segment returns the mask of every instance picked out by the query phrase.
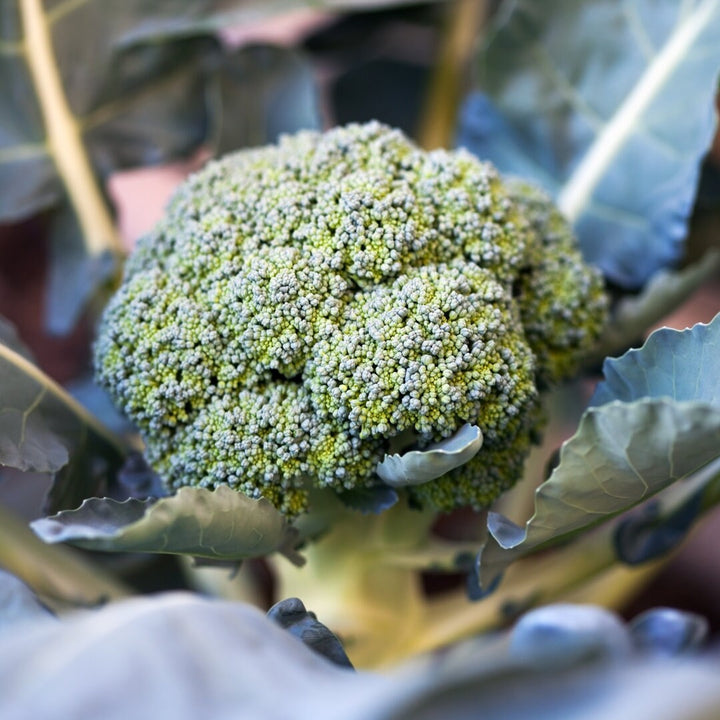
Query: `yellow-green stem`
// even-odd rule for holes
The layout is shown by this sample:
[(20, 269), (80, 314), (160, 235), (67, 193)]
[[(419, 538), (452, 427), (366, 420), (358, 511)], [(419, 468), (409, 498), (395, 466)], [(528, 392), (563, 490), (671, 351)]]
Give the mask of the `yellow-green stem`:
[(122, 256), (122, 245), (115, 226), (103, 198), (82, 140), (78, 123), (69, 106), (64, 90), (53, 48), (49, 24), (41, 0), (20, 0), (20, 10), (24, 33), (25, 55), (41, 110), (47, 134), (47, 144), (76, 214), (84, 236), (87, 249), (92, 256), (98, 256), (106, 251)]
[(417, 135), (420, 146), (428, 150), (440, 147), (449, 147), (452, 143), (455, 129), (458, 110), (467, 76), (468, 67), (477, 38), (485, 19), (487, 11), (487, 0), (455, 0), (449, 6), (445, 30), (441, 39), (437, 60), (434, 66)]
[(412, 644), (402, 649), (403, 657), (431, 651), (480, 633), (501, 628), (511, 623), (517, 614), (537, 605), (549, 603), (565, 597), (613, 565), (616, 560), (611, 544), (590, 536), (563, 549), (541, 557), (530, 557), (515, 563), (508, 570), (499, 590), (478, 602), (470, 602), (464, 592), (433, 601), (427, 605), (423, 632), (416, 634)]
[(277, 599), (296, 596), (341, 638), (350, 658), (357, 667), (376, 667), (396, 659), (398, 648), (411, 641), (410, 636), (421, 629), (424, 603), (420, 577), (416, 569), (385, 564), (384, 559), (389, 552), (409, 552), (423, 543), (434, 520), (433, 513), (414, 511), (401, 502), (381, 515), (365, 515), (338, 508), (332, 529), (302, 551), (308, 563), (299, 569), (280, 557), (274, 563), (277, 579)]

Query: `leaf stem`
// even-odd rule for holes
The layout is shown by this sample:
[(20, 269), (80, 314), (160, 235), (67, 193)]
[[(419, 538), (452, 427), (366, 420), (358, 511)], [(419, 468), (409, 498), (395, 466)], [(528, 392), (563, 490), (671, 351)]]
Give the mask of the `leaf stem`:
[(412, 647), (403, 648), (403, 656), (435, 650), (476, 634), (499, 629), (512, 623), (518, 614), (538, 605), (549, 603), (577, 590), (617, 562), (611, 543), (607, 537), (599, 537), (593, 533), (590, 537), (542, 557), (525, 558), (510, 567), (500, 589), (480, 602), (470, 603), (464, 591), (428, 603), (422, 631), (414, 635)]
[(83, 560), (79, 554), (64, 547), (49, 545), (40, 540), (22, 521), (4, 507), (0, 506), (0, 566), (17, 576), (38, 593), (53, 599), (89, 606), (131, 595), (130, 589), (95, 565)]
[(48, 146), (78, 219), (89, 254), (96, 258), (108, 250), (119, 257), (123, 254), (121, 241), (103, 198), (82, 140), (78, 123), (69, 106), (63, 87), (52, 44), (52, 38), (41, 0), (20, 0), (20, 9), (25, 41), (26, 58), (45, 123)]
[(455, 0), (449, 7), (444, 33), (441, 39), (437, 61), (434, 65), (417, 135), (420, 146), (427, 150), (450, 146), (453, 140), (458, 108), (462, 94), (464, 80), (469, 61), (479, 32), (483, 26), (487, 13), (487, 2), (483, 0)]
[(652, 61), (612, 118), (598, 135), (594, 142), (564, 186), (558, 197), (557, 205), (570, 222), (575, 222), (585, 209), (595, 189), (626, 140), (636, 129), (639, 119), (650, 105), (668, 77), (675, 69), (682, 58), (686, 56), (697, 37), (707, 25), (718, 6), (718, 0), (704, 0), (681, 23)]

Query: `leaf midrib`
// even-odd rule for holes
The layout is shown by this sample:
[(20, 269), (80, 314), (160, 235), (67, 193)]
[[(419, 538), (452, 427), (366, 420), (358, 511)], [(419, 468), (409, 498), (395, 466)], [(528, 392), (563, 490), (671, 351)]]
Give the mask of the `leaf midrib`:
[(717, 10), (720, 0), (705, 0), (690, 13), (681, 20), (662, 48), (648, 65), (638, 82), (622, 103), (613, 117), (603, 128), (563, 187), (558, 197), (557, 204), (569, 221), (574, 223), (581, 216), (598, 184), (605, 175), (606, 171), (636, 127), (639, 119), (660, 91), (668, 77), (674, 71)]

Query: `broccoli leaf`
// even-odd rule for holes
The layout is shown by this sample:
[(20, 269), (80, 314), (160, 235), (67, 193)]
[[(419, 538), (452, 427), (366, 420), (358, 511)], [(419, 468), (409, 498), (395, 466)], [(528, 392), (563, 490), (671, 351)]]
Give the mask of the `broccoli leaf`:
[[(652, 333), (641, 350), (630, 350), (619, 359), (607, 358), (603, 370), (606, 379), (599, 384), (590, 405), (600, 405), (615, 400), (630, 401), (646, 395), (657, 397), (666, 396), (678, 400), (702, 400), (720, 408), (720, 364), (717, 359), (720, 348), (720, 314), (710, 324), (700, 324), (681, 332), (665, 328)], [(695, 478), (661, 497), (638, 513), (630, 515), (619, 523), (614, 536), (615, 552), (624, 563), (635, 564), (650, 560), (667, 552), (679, 544), (699, 516), (717, 503), (720, 483), (720, 466), (717, 458)]]
[[(4, 718), (78, 718), (101, 717), (113, 720), (129, 717), (170, 717), (182, 720), (199, 717), (302, 718), (306, 704), (319, 708), (334, 697), (338, 701), (352, 688), (360, 697), (364, 688), (390, 683), (357, 676), (320, 657), (254, 607), (198, 597), (185, 592), (119, 602), (57, 623), (27, 627), (0, 638), (0, 673), (3, 679), (0, 713)], [(323, 717), (331, 718), (331, 701)], [(42, 682), (43, 692), (37, 692), (37, 683)]]
[(700, 491), (689, 488), (679, 502), (674, 498), (668, 500), (663, 497), (642, 507), (638, 511), (620, 519), (613, 535), (613, 543), (616, 556), (622, 563), (636, 565), (660, 557), (676, 547), (685, 536), (701, 512), (705, 487), (701, 487)]
[(4, 634), (11, 628), (28, 621), (34, 622), (52, 620), (52, 615), (39, 601), (33, 592), (22, 582), (13, 575), (0, 568), (0, 635)]
[(629, 634), (620, 617), (609, 610), (593, 606), (558, 603), (531, 610), (521, 617), (515, 625), (510, 636), (510, 648), (515, 657), (542, 662), (557, 662), (580, 661), (589, 657), (603, 655), (616, 657), (630, 654), (631, 644)]
[(599, 265), (610, 279), (629, 288), (641, 287), (655, 272), (680, 258), (701, 164), (714, 132), (714, 104), (720, 60), (720, 4), (715, 0), (628, 2), (557, 0), (539, 5), (528, 0), (508, 2), (480, 55), (480, 93), (471, 94), (462, 114), (458, 143), (495, 162), (501, 170), (536, 180), (557, 198), (560, 208), (575, 224), (586, 259)]
[[(238, 105), (231, 82), (238, 73), (245, 73), (239, 92), (257, 134), (264, 112), (278, 108), (263, 101), (268, 93), (260, 76), (271, 69), (276, 87), (282, 85), (301, 112), (286, 111), (271, 131), (294, 129), (320, 123), (311, 98), (307, 99), (308, 77), (297, 69), (301, 62), (297, 57), (287, 65), (288, 77), (278, 78), (287, 68), (279, 58), (272, 67), (251, 67), (226, 51), (214, 33), (228, 23), (267, 16), (284, 9), (257, 2), (239, 4), (228, 0), (153, 3), (137, 0), (109, 5), (97, 1), (48, 3), (41, 0), (9, 0), (3, 4), (0, 31), (0, 89), (6, 99), (0, 110), (0, 222), (13, 222), (49, 210), (49, 231), (53, 244), (48, 323), (53, 331), (68, 331), (87, 297), (115, 272), (122, 250), (102, 183), (113, 170), (157, 163), (191, 154), (198, 146), (214, 139), (243, 141), (237, 132), (226, 129), (243, 126), (231, 117)], [(258, 97), (247, 89), (258, 84)]]
[(635, 343), (649, 327), (666, 316), (688, 298), (699, 287), (720, 270), (720, 252), (711, 250), (699, 261), (677, 271), (662, 270), (657, 272), (637, 296), (629, 296), (621, 299), (614, 311), (612, 320), (607, 326), (599, 342), (593, 349), (593, 356), (600, 360), (616, 351), (625, 349)]
[(700, 400), (720, 408), (720, 313), (708, 324), (698, 323), (693, 328), (682, 331), (663, 328), (651, 334), (641, 349), (631, 349), (619, 358), (607, 358), (603, 366), (604, 380), (599, 384), (590, 402), (590, 406), (598, 406), (615, 400), (630, 401), (645, 397), (668, 397), (678, 401)]
[(21, 340), (14, 325), (0, 315), (0, 343), (16, 353), (31, 363), (34, 363), (34, 359), (30, 350)]
[(709, 625), (707, 620), (703, 617), (694, 613), (681, 611), (670, 608), (659, 607), (648, 610), (632, 619), (628, 628), (635, 646), (645, 653), (659, 655), (677, 655), (681, 653), (691, 652), (700, 648), (706, 642), (709, 632)]
[(488, 526), (490, 537), (478, 555), (476, 569), (477, 587), (470, 587), (472, 597), (481, 597), (494, 589), (506, 567), (515, 560), (542, 546), (560, 541), (581, 530), (586, 530), (635, 506), (677, 481), (695, 473), (720, 455), (720, 408), (696, 401), (678, 402), (664, 398), (645, 398), (629, 403), (613, 402), (601, 407), (591, 408), (585, 413), (574, 436), (562, 446), (559, 463), (548, 480), (539, 487), (536, 493), (534, 513), (523, 529), (496, 513), (489, 513)]
[(218, 155), (242, 147), (258, 146), (273, 142), (283, 133), (291, 133), (301, 128), (319, 128), (321, 124), (318, 111), (319, 103), (315, 81), (309, 65), (301, 55), (289, 49), (267, 45), (252, 45), (229, 54), (217, 74), (216, 85), (222, 102), (222, 110), (214, 137), (214, 149)]
[[(698, 720), (709, 717), (720, 707), (717, 657), (662, 659), (617, 652), (606, 632), (607, 612), (597, 608), (546, 608), (543, 617), (527, 618), (521, 650), (534, 649), (532, 653), (512, 651), (506, 636), (477, 638), (441, 653), (386, 672), (350, 672), (319, 656), (253, 607), (182, 593), (174, 593), (121, 601), (49, 624), (26, 626), (0, 638), (0, 671), (4, 691), (0, 696), (0, 714), (4, 718), (122, 718), (166, 716), (181, 720), (200, 717), (225, 718), (244, 716), (259, 720), (290, 717), (302, 720), (335, 720), (340, 707), (345, 720), (456, 720), (477, 716), (480, 708), (483, 720), (509, 720), (559, 718), (661, 717), (665, 720)], [(547, 638), (559, 637), (570, 649), (565, 655)], [(616, 629), (620, 648), (624, 628)]]
[(385, 455), (383, 461), (378, 463), (376, 471), (380, 478), (390, 487), (401, 487), (429, 482), (464, 464), (473, 458), (480, 451), (483, 441), (482, 431), (477, 426), (465, 424), (450, 437), (436, 443), (421, 451), (410, 451), (403, 454)]
[(47, 501), (52, 510), (77, 506), (84, 498), (108, 487), (115, 472), (123, 462), (125, 449), (121, 441), (92, 416), (58, 385), (29, 360), (23, 347), (9, 329), (9, 325), (3, 321), (3, 328), (0, 334), (0, 464), (28, 471), (55, 473), (55, 478)]
[[(720, 314), (709, 325), (699, 324), (685, 332), (662, 328), (651, 335), (641, 349), (628, 351), (622, 358), (606, 360), (604, 367), (605, 380), (600, 383), (575, 435), (562, 446), (559, 465), (537, 491), (534, 515), (522, 529), (495, 512), (487, 517), (490, 537), (478, 557), (476, 569), (478, 588), (471, 584), (471, 593), (479, 597), (495, 588), (506, 565), (542, 545), (560, 540), (581, 529), (589, 528), (637, 505), (682, 478), (687, 478), (720, 459), (720, 367), (718, 349), (720, 342)], [(654, 547), (669, 548), (688, 528), (687, 508), (701, 510), (709, 504), (703, 493), (715, 493), (715, 471), (700, 479), (701, 497), (694, 502), (695, 485), (681, 486), (658, 515), (667, 521), (648, 524), (646, 518), (629, 518), (635, 527), (619, 526), (616, 541), (624, 541), (631, 555), (652, 557)]]
[(394, 506), (399, 501), (399, 495), (395, 490), (389, 487), (383, 485), (379, 486), (354, 488), (337, 492), (337, 496), (346, 507), (353, 509), (365, 514), (379, 514)]
[(238, 560), (266, 555), (278, 551), (295, 560), (294, 547), (296, 532), (266, 499), (253, 499), (226, 486), (221, 486), (213, 491), (203, 488), (181, 488), (175, 495), (155, 501), (131, 499), (120, 502), (107, 498), (89, 498), (76, 510), (63, 511), (51, 517), (41, 518), (30, 525), (45, 542), (68, 542), (81, 547), (99, 550), (181, 554), (220, 560)]

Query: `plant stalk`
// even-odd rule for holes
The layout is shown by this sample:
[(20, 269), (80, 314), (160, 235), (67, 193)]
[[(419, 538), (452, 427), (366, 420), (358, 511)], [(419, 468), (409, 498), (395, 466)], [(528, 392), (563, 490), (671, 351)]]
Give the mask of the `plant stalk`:
[(91, 256), (96, 257), (108, 251), (119, 257), (123, 254), (122, 244), (114, 223), (103, 198), (82, 140), (78, 123), (68, 104), (53, 49), (51, 33), (41, 0), (20, 0), (20, 10), (25, 42), (25, 55), (42, 113), (47, 134), (47, 145), (65, 187), (83, 233), (87, 249)]
[(18, 577), (40, 595), (74, 605), (91, 606), (130, 595), (132, 590), (100, 568), (86, 561), (77, 553), (65, 547), (46, 544), (35, 535), (26, 524), (5, 508), (0, 505), (0, 566)]
[(467, 75), (467, 70), (478, 36), (486, 19), (487, 11), (487, 0), (455, 0), (449, 5), (445, 28), (440, 44), (437, 61), (434, 65), (417, 135), (419, 145), (426, 150), (451, 147), (453, 141), (458, 111)]

